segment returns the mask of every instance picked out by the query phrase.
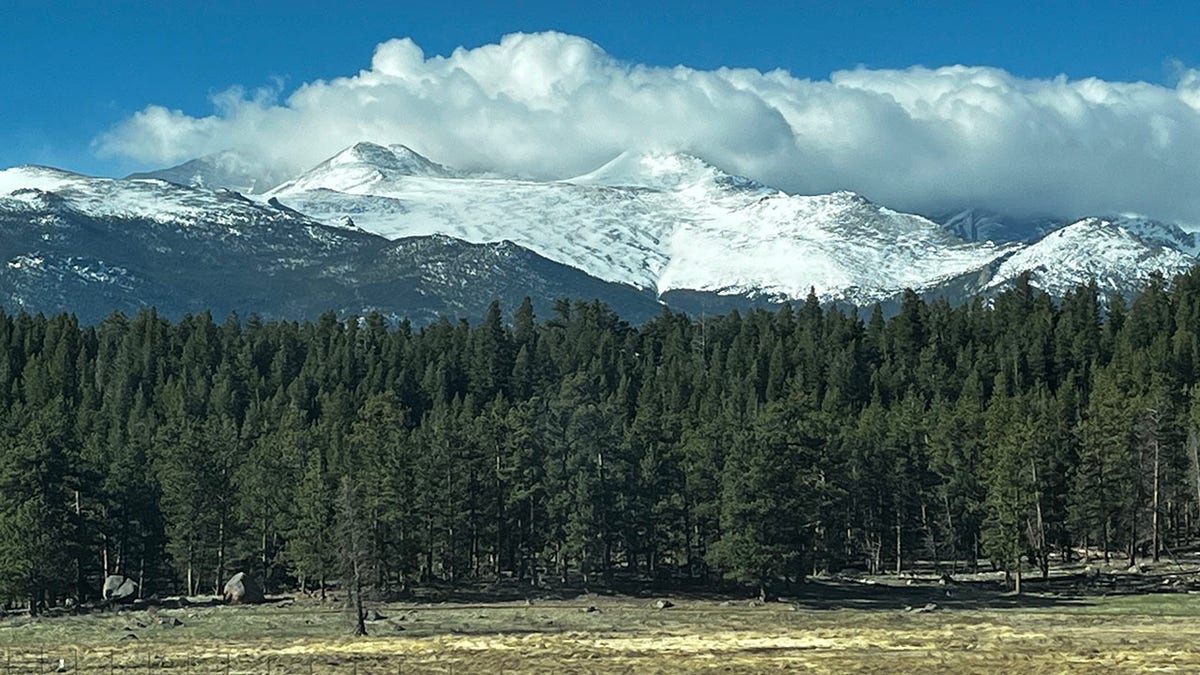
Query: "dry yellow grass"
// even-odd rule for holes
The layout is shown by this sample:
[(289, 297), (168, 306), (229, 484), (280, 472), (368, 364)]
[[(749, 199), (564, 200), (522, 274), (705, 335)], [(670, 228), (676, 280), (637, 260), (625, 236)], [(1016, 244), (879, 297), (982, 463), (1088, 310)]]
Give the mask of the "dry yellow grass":
[[(793, 670), (823, 673), (870, 672), (1200, 672), (1200, 596), (1177, 594), (1056, 601), (999, 609), (953, 607), (923, 614), (894, 608), (825, 609), (779, 603), (765, 605), (680, 599), (668, 610), (656, 610), (646, 599), (593, 597), (533, 603), (457, 604), (396, 604), (378, 607), (387, 618), (371, 623), (368, 638), (349, 636), (350, 617), (340, 609), (309, 605), (143, 611), (37, 620), (10, 617), (0, 621), (0, 673), (50, 672), (62, 658), (69, 671), (92, 672), (300, 673), (493, 672), (755, 672)], [(174, 617), (184, 624), (174, 628), (162, 624)]]

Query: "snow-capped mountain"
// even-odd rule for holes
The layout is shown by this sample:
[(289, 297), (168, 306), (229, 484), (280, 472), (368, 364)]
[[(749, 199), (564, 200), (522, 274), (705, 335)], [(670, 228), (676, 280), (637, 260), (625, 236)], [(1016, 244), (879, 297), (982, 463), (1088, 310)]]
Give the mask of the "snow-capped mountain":
[(329, 227), (285, 207), (252, 201), (231, 191), (211, 191), (155, 180), (121, 180), (92, 178), (41, 167), (20, 167), (0, 172), (0, 298), (5, 309), (23, 308), (43, 312), (72, 311), (86, 321), (96, 321), (115, 309), (129, 312), (150, 305), (169, 315), (209, 310), (220, 316), (228, 311), (284, 318), (311, 317), (330, 309), (349, 315), (378, 311), (390, 316), (428, 323), (439, 316), (482, 317), (493, 298), (514, 309), (529, 294), (540, 312), (548, 313), (555, 298), (603, 299), (634, 320), (647, 318), (660, 310), (655, 298), (632, 288), (604, 282), (508, 242), (472, 244), (442, 236), (404, 238), (394, 241), (363, 232)]
[(440, 314), (479, 316), (494, 296), (513, 307), (527, 294), (545, 311), (556, 297), (602, 298), (633, 321), (656, 314), (661, 304), (703, 311), (804, 298), (812, 288), (823, 301), (859, 305), (896, 300), (905, 289), (956, 299), (998, 293), (1027, 273), (1032, 283), (1056, 296), (1092, 279), (1106, 292), (1131, 294), (1154, 272), (1170, 277), (1196, 264), (1197, 239), (1176, 226), (1140, 218), (1083, 219), (1062, 227), (1051, 221), (1020, 221), (980, 211), (963, 212), (939, 222), (889, 209), (852, 192), (797, 196), (725, 172), (695, 156), (680, 153), (628, 152), (583, 175), (560, 181), (533, 181), (463, 172), (431, 161), (407, 147), (359, 143), (261, 195), (185, 184), (209, 182), (214, 174), (191, 181), (156, 178), (105, 179), (31, 165), (0, 171), (0, 295), (9, 305), (46, 311), (71, 310), (90, 318), (152, 304), (170, 314), (207, 309), (279, 316), (308, 316), (330, 308), (349, 314), (374, 310), (427, 322)]
[(291, 177), (268, 168), (250, 156), (233, 150), (227, 150), (184, 162), (179, 165), (154, 171), (130, 174), (127, 179), (160, 179), (181, 185), (211, 189), (226, 189), (245, 194), (261, 193)]
[(1059, 298), (1075, 286), (1094, 281), (1102, 294), (1131, 293), (1148, 281), (1152, 273), (1158, 273), (1169, 279), (1197, 264), (1195, 257), (1171, 247), (1149, 242), (1125, 227), (1123, 223), (1094, 218), (1087, 218), (1058, 229), (1003, 260), (982, 290), (987, 291), (1006, 288), (1022, 274), (1029, 273), (1031, 284)]
[[(932, 216), (933, 220), (955, 235), (972, 241), (1019, 242), (1032, 243), (1059, 229), (1079, 221), (1048, 218), (1020, 218), (982, 209), (968, 209)], [(1100, 217), (1105, 221), (1124, 229), (1147, 243), (1181, 251), (1193, 257), (1200, 256), (1200, 240), (1195, 233), (1185, 231), (1178, 225), (1129, 214)]]
[(726, 173), (696, 157), (680, 154), (626, 153), (590, 173), (566, 181), (536, 182), (450, 175), (443, 171), (399, 172), (388, 170), (388, 150), (376, 146), (366, 153), (361, 143), (266, 195), (330, 224), (348, 217), (360, 228), (388, 237), (442, 234), (474, 242), (508, 240), (603, 279), (663, 293), (683, 289), (784, 299), (804, 297), (811, 287), (824, 299), (868, 302), (889, 297), (907, 287), (926, 288), (986, 265), (1009, 252), (1008, 247), (961, 241), (928, 219), (892, 211), (850, 193), (796, 197)]
[(1134, 215), (1124, 215), (1103, 218), (1113, 224), (1127, 231), (1145, 242), (1184, 252), (1193, 257), (1200, 256), (1200, 240), (1195, 233), (1187, 232), (1177, 225)]

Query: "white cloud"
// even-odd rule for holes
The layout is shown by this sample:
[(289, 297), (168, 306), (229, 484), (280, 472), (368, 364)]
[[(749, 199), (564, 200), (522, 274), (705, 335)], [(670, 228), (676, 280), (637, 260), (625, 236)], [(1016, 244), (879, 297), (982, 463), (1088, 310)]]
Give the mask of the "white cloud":
[(405, 144), (444, 164), (545, 178), (563, 178), (587, 172), (624, 150), (641, 148), (692, 152), (724, 168), (793, 192), (808, 193), (850, 189), (897, 208), (924, 211), (971, 204), (1015, 213), (1069, 216), (1129, 211), (1200, 225), (1200, 71), (1178, 68), (1176, 87), (1086, 79), (1026, 80), (996, 68), (958, 67), (836, 71), (826, 80), (798, 79), (783, 71), (651, 67), (619, 61), (586, 39), (558, 33), (506, 35), (498, 44), (457, 50), (449, 56), (428, 56), (409, 38), (379, 44), (369, 68), (349, 77), (306, 83), (282, 99), (278, 88), (246, 92), (237, 87), (214, 97), (214, 114), (199, 118), (152, 104), (95, 139), (96, 151), (149, 163), (172, 163), (229, 148), (251, 151), (275, 170), (299, 172), (358, 140)]

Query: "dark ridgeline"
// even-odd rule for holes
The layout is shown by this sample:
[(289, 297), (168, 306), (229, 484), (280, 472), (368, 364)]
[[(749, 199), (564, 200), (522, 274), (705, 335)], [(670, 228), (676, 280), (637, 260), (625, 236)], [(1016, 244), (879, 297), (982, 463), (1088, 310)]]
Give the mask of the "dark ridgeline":
[(349, 575), (375, 593), (394, 593), (420, 583), (458, 583), (508, 576), (532, 582), (603, 584), (615, 578), (737, 580), (764, 593), (823, 569), (899, 570), (921, 558), (951, 571), (987, 558), (1004, 570), (1047, 568), (1052, 556), (1153, 556), (1193, 538), (1200, 527), (1200, 476), (1194, 431), (1200, 412), (1194, 387), (1200, 372), (1200, 271), (1171, 284), (1156, 280), (1129, 305), (1117, 298), (1104, 311), (1094, 288), (1081, 287), (1057, 304), (1024, 283), (985, 305), (926, 302), (909, 293), (891, 320), (877, 310), (864, 320), (816, 303), (697, 319), (669, 311), (635, 329), (602, 304), (558, 302), (553, 316), (537, 322), (527, 301), (505, 322), (496, 303), (482, 324), (442, 321), (421, 328), (391, 327), (378, 315), (343, 322), (330, 313), (311, 323), (214, 320), (204, 313), (172, 323), (149, 310), (82, 327), (71, 316), (0, 315), (0, 601), (37, 607), (92, 596), (107, 573), (132, 577), (146, 593), (216, 592), (233, 571), (244, 570), (273, 588), (317, 589)]

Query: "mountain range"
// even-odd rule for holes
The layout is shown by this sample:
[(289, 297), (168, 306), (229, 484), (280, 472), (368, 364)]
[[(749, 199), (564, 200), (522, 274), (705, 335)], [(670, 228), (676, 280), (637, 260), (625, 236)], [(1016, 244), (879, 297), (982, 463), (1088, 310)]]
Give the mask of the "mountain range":
[(681, 153), (628, 151), (584, 175), (557, 181), (538, 181), (458, 170), (438, 163), (402, 145), (357, 143), (296, 177), (256, 173), (254, 160), (231, 151), (120, 179), (90, 177), (47, 167), (23, 166), (0, 171), (0, 297), (7, 309), (74, 312), (86, 321), (152, 304), (167, 315), (206, 310), (289, 318), (309, 317), (328, 309), (347, 315), (374, 311), (422, 323), (446, 316), (477, 318), (495, 298), (511, 309), (527, 294), (542, 313), (559, 297), (605, 300), (630, 321), (641, 321), (667, 305), (689, 311), (722, 311), (734, 307), (802, 299), (812, 292), (823, 302), (858, 306), (893, 303), (905, 289), (955, 300), (994, 294), (1027, 274), (1031, 284), (1055, 296), (1091, 280), (1106, 294), (1135, 292), (1154, 273), (1169, 278), (1196, 265), (1197, 237), (1177, 225), (1127, 216), (1020, 220), (976, 209), (924, 216), (898, 212), (850, 192), (792, 195)]

